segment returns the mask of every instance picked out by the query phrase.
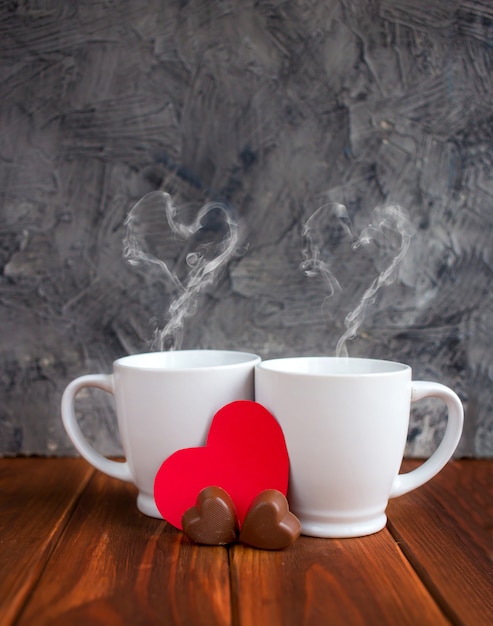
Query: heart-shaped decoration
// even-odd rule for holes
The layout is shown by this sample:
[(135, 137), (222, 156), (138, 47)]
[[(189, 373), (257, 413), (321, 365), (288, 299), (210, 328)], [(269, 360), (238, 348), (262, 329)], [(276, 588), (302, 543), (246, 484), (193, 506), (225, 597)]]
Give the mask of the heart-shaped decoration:
[(289, 511), (288, 503), (284, 495), (278, 491), (270, 489), (259, 494), (254, 500), (247, 514), (241, 529), (239, 540), (243, 543), (260, 549), (275, 550), (286, 548), (298, 538), (301, 532), (301, 525), (297, 517)]
[(132, 209), (125, 220), (126, 232), (123, 244), (124, 256), (132, 266), (145, 265), (147, 273), (157, 282), (164, 280), (171, 294), (172, 301), (168, 309), (168, 322), (161, 330), (156, 329), (153, 346), (159, 350), (180, 348), (184, 320), (195, 312), (198, 294), (206, 287), (211, 285), (235, 252), (238, 239), (238, 226), (225, 206), (217, 202), (209, 202), (202, 206), (198, 212), (193, 207), (179, 208), (174, 204), (169, 194), (162, 191), (154, 191), (145, 195)]
[(259, 493), (268, 489), (276, 489), (286, 496), (288, 483), (289, 463), (287, 448), (281, 427), (272, 414), (259, 403), (243, 400), (231, 403), (219, 410), (212, 421), (205, 446), (179, 450), (165, 460), (156, 474), (154, 486), (155, 503), (163, 518), (177, 528), (182, 529), (182, 518), (184, 513), (195, 505), (199, 493), (207, 487), (214, 486), (221, 487), (231, 498), (235, 505), (240, 527), (253, 500)]
[(208, 545), (226, 545), (235, 541), (238, 533), (238, 526), (235, 506), (229, 495), (221, 487), (212, 486), (204, 489), (200, 492), (195, 506), (185, 512), (182, 518), (182, 526), (185, 534), (196, 543)]
[[(322, 206), (313, 213), (304, 225), (303, 232), (307, 245), (303, 251), (304, 260), (300, 266), (308, 277), (319, 275), (324, 279), (328, 293), (324, 302), (337, 295), (341, 300), (344, 307), (350, 304), (353, 308), (346, 314), (344, 322), (347, 329), (336, 344), (336, 356), (347, 356), (346, 341), (355, 338), (362, 323), (367, 309), (375, 300), (377, 292), (385, 285), (389, 285), (395, 281), (399, 265), (406, 254), (415, 231), (405, 212), (400, 206), (391, 204), (376, 207), (373, 212), (371, 223), (362, 229), (358, 237), (348, 214), (346, 207), (341, 204), (332, 202)], [(354, 279), (350, 289), (343, 289), (344, 283), (340, 278), (344, 276), (348, 279), (347, 268), (351, 268), (351, 274), (364, 277), (361, 293), (356, 287)], [(371, 268), (376, 266), (378, 270), (370, 284), (364, 282), (371, 273)], [(357, 258), (351, 257), (356, 249), (361, 250)], [(372, 248), (367, 246), (372, 242), (376, 245)]]

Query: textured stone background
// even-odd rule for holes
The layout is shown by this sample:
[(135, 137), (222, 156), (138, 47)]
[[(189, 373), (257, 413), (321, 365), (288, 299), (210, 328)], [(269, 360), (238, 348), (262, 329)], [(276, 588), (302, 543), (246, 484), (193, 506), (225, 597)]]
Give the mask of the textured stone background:
[[(173, 292), (155, 266), (131, 267), (123, 257), (124, 221), (133, 205), (149, 191), (162, 189), (192, 215), (207, 201), (221, 201), (240, 226), (242, 247), (214, 284), (204, 290), (195, 315), (185, 320), (183, 346), (249, 349), (265, 356), (331, 353), (345, 328), (344, 318), (388, 261), (388, 248), (341, 254), (333, 237), (323, 250), (336, 267), (343, 293), (325, 302), (328, 287), (319, 275), (309, 279), (301, 270), (304, 222), (317, 208), (329, 201), (344, 202), (358, 233), (370, 220), (373, 207), (394, 201), (407, 210), (416, 232), (393, 286), (384, 287), (368, 309), (358, 339), (348, 343), (349, 355), (398, 359), (412, 364), (415, 378), (438, 380), (453, 387), (465, 402), (466, 425), (459, 455), (493, 456), (493, 297), (492, 293), (493, 245), (493, 9), (487, 0), (298, 0), (110, 1), (13, 0), (0, 2), (0, 333), (0, 454), (75, 454), (61, 426), (59, 403), (64, 386), (78, 374), (110, 370), (114, 357), (148, 350), (155, 326), (164, 323)], [(109, 397), (99, 391), (80, 398), (81, 425), (101, 451), (114, 454), (120, 450)], [(407, 453), (413, 455), (429, 454), (442, 434), (444, 418), (440, 405), (422, 404), (413, 414)], [(166, 228), (155, 221), (146, 228), (150, 249), (178, 268), (181, 246), (168, 248)], [(213, 220), (201, 232), (205, 239), (223, 231)]]

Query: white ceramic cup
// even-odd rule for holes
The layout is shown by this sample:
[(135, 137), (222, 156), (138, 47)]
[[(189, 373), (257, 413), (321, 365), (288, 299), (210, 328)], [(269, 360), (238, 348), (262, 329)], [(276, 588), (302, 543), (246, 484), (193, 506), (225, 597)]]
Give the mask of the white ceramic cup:
[[(211, 350), (192, 350), (140, 354), (124, 357), (113, 363), (113, 374), (99, 374), (80, 376), (67, 386), (62, 397), (61, 410), (64, 426), (73, 444), (84, 458), (99, 470), (111, 476), (134, 483), (139, 490), (137, 504), (140, 511), (150, 516), (161, 518), (154, 500), (154, 479), (158, 469), (166, 458), (179, 449), (204, 445), (212, 418), (221, 407), (236, 400), (254, 400), (254, 366), (261, 361), (257, 355), (242, 352)], [(82, 433), (75, 415), (75, 399), (78, 392), (87, 387), (96, 387), (114, 395), (120, 436), (126, 460), (119, 462), (107, 459), (92, 447)]]
[[(462, 433), (463, 407), (457, 395), (446, 386), (435, 382), (412, 381), (411, 367), (399, 363), (371, 359), (316, 357), (296, 357), (264, 361), (255, 368), (255, 398), (277, 418), (285, 435), (290, 461), (288, 499), (291, 511), (300, 519), (303, 534), (320, 537), (350, 537), (367, 535), (381, 530), (386, 524), (386, 509), (389, 498), (399, 496), (424, 484), (440, 471), (454, 453)], [(438, 397), (448, 407), (448, 421), (442, 441), (432, 456), (416, 469), (406, 474), (399, 474), (407, 437), (411, 403), (426, 397)]]

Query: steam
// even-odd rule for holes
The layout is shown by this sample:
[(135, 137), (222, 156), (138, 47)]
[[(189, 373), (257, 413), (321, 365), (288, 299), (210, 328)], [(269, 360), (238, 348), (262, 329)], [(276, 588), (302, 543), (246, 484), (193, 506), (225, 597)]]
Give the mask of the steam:
[[(196, 312), (198, 295), (207, 287), (213, 284), (221, 271), (228, 263), (235, 252), (238, 239), (238, 226), (232, 219), (225, 206), (220, 203), (212, 202), (205, 204), (190, 223), (186, 224), (178, 219), (179, 212), (168, 193), (160, 191), (153, 191), (142, 198), (132, 209), (125, 220), (126, 234), (123, 243), (123, 255), (132, 266), (144, 264), (157, 267), (160, 274), (172, 290), (174, 297), (167, 311), (168, 321), (162, 329), (156, 328), (151, 349), (157, 350), (178, 349), (182, 346), (184, 321)], [(158, 248), (163, 248), (163, 241), (165, 249), (161, 251), (166, 260), (159, 256)]]
[(384, 286), (390, 285), (396, 280), (398, 267), (408, 250), (415, 230), (404, 209), (394, 204), (377, 207), (373, 212), (371, 223), (355, 238), (352, 224), (345, 206), (337, 203), (330, 203), (321, 207), (306, 221), (302, 234), (307, 244), (303, 252), (303, 260), (301, 268), (309, 278), (320, 274), (326, 284), (328, 292), (325, 303), (337, 292), (342, 292), (342, 288), (338, 279), (332, 270), (335, 260), (335, 254), (342, 244), (349, 244), (354, 251), (373, 242), (385, 252), (390, 252), (390, 261), (364, 292), (358, 305), (346, 315), (344, 322), (347, 329), (337, 342), (336, 356), (348, 356), (346, 342), (355, 338), (364, 319), (367, 308), (375, 302), (377, 292)]

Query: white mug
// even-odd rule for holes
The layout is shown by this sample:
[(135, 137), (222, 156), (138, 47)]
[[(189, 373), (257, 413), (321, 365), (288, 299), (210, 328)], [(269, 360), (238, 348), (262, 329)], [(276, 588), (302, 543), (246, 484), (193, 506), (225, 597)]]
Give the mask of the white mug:
[[(137, 504), (140, 511), (150, 516), (161, 518), (154, 500), (154, 478), (160, 466), (166, 458), (179, 449), (204, 445), (209, 427), (216, 412), (225, 405), (236, 400), (254, 400), (254, 366), (261, 361), (259, 356), (242, 352), (211, 350), (191, 350), (187, 351), (155, 352), (124, 357), (113, 363), (113, 374), (97, 374), (82, 376), (71, 382), (64, 391), (61, 407), (62, 419), (68, 435), (80, 454), (97, 469), (111, 476), (134, 483), (139, 490)], [(92, 447), (83, 435), (77, 422), (74, 405), (77, 392), (86, 387), (96, 387), (114, 395), (119, 431), (126, 460), (119, 462), (107, 459)]]
[[(262, 404), (277, 418), (284, 432), (290, 460), (288, 499), (291, 511), (300, 519), (303, 534), (320, 537), (351, 537), (367, 535), (381, 530), (386, 524), (386, 509), (389, 498), (399, 496), (422, 485), (438, 473), (452, 456), (461, 437), (463, 422), (463, 408), (459, 398), (450, 388), (435, 382), (413, 381), (409, 365), (373, 359), (317, 357), (295, 357), (264, 361), (255, 367), (255, 400)], [(411, 403), (426, 397), (438, 397), (448, 407), (448, 419), (445, 434), (437, 450), (421, 466), (406, 474), (399, 474), (407, 437)]]

